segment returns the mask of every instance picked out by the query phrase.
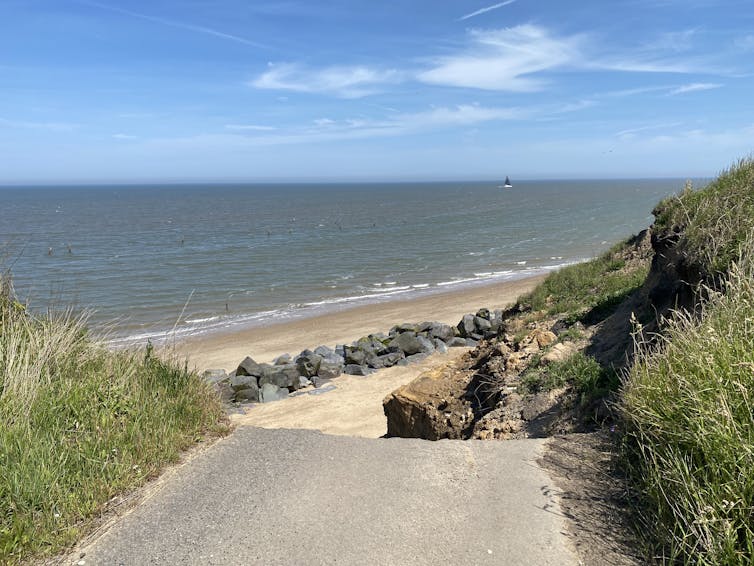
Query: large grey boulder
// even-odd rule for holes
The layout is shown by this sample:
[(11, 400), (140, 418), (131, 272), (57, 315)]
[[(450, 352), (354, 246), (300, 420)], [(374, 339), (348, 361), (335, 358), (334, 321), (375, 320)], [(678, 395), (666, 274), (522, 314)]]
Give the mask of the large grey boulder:
[(416, 325), (417, 327), (416, 333), (425, 333), (429, 331), (435, 323), (429, 321), (425, 321)]
[(390, 352), (378, 357), (379, 363), (381, 364), (380, 367), (390, 367), (397, 364), (397, 363), (406, 356), (404, 354), (401, 350), (396, 352)]
[(461, 337), (465, 338), (476, 331), (476, 327), (474, 321), (475, 318), (474, 315), (468, 314), (463, 316), (462, 320), (458, 323), (457, 327), (459, 331)]
[(323, 357), (315, 353), (299, 356), (296, 360), (296, 367), (298, 371), (298, 374), (308, 378), (312, 376), (317, 375), (322, 361)]
[(259, 401), (265, 403), (279, 400), (287, 398), (289, 393), (287, 389), (281, 388), (271, 383), (264, 383), (259, 390)]
[(467, 346), (466, 341), (466, 339), (459, 336), (460, 337), (455, 337), (451, 339), (447, 342), (447, 346), (450, 347), (465, 347)]
[(354, 343), (354, 346), (366, 353), (367, 357), (371, 355), (381, 355), (387, 352), (387, 348), (383, 342), (372, 335), (361, 338)]
[(344, 359), (346, 364), (359, 365), (363, 365), (365, 362), (367, 357), (367, 353), (362, 349), (356, 346), (345, 346), (344, 351)]
[(273, 384), (281, 388), (286, 388), (297, 389), (299, 384), (299, 372), (294, 363), (278, 366), (267, 366), (262, 368), (262, 375), (258, 381), (260, 387), (267, 383)]
[(336, 354), (333, 353), (323, 358), (320, 363), (317, 374), (320, 378), (329, 379), (334, 378), (340, 375), (344, 366), (344, 359)]
[(434, 338), (433, 340), (434, 348), (435, 346), (435, 351), (439, 353), (443, 353), (443, 354), (448, 352), (448, 347), (445, 342), (438, 338)]
[(497, 331), (499, 328), (503, 326), (504, 319), (503, 316), (503, 312), (500, 308), (493, 311), (493, 312), (490, 318), (491, 326), (492, 324), (492, 329)]
[(488, 320), (489, 322), (491, 315), (490, 310), (487, 308), (480, 308), (476, 313), (476, 317), (482, 318)]
[(456, 336), (456, 332), (453, 327), (447, 324), (441, 323), (433, 323), (429, 330), (429, 336), (432, 338), (436, 338), (445, 342), (447, 342)]
[(410, 323), (404, 323), (394, 326), (391, 330), (391, 334), (394, 329), (396, 334), (400, 334), (406, 332), (411, 332), (416, 333), (418, 329), (416, 324)]
[(293, 361), (291, 355), (288, 353), (284, 353), (274, 359), (272, 363), (274, 365), (285, 365), (290, 363)]
[(366, 376), (372, 373), (374, 370), (365, 366), (361, 365), (351, 364), (347, 364), (344, 369), (344, 373), (351, 375), (360, 376)]
[(253, 360), (252, 358), (247, 356), (239, 365), (235, 372), (237, 376), (238, 375), (253, 375), (260, 376), (262, 371), (262, 366)]
[(407, 356), (418, 353), (423, 351), (424, 346), (415, 333), (411, 332), (405, 332), (400, 334), (389, 343), (389, 346), (397, 348), (404, 352)]
[(475, 315), (474, 320), (474, 325), (479, 333), (484, 334), (484, 332), (488, 331), (493, 327), (489, 320)]
[(240, 390), (235, 393), (234, 397), (236, 401), (259, 401), (259, 389), (255, 384), (251, 387), (246, 388)]
[(258, 385), (257, 376), (241, 375), (237, 375), (230, 378), (229, 383), (234, 392), (249, 388), (256, 388)]
[(435, 347), (433, 342), (430, 339), (420, 335), (418, 335), (417, 338), (422, 347), (421, 350), (422, 353), (427, 353), (427, 354), (435, 352)]
[(329, 347), (324, 345), (321, 345), (314, 349), (314, 353), (322, 357), (323, 358), (325, 358), (335, 353), (333, 349)]

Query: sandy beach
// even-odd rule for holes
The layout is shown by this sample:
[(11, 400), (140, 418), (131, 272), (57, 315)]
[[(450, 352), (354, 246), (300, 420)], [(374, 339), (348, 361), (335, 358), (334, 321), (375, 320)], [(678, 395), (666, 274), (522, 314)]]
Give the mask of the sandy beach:
[(405, 322), (437, 321), (455, 325), (463, 315), (484, 307), (492, 309), (509, 306), (520, 295), (530, 290), (546, 276), (540, 276), (455, 290), (412, 299), (397, 299), (386, 303), (372, 304), (310, 318), (225, 333), (219, 333), (187, 339), (176, 345), (177, 353), (188, 358), (190, 364), (200, 371), (211, 368), (222, 368), (232, 371), (244, 357), (250, 356), (258, 362), (271, 362), (273, 358), (283, 353), (297, 354), (304, 349), (324, 345), (333, 346), (337, 344), (348, 343), (362, 336), (377, 332), (386, 332), (394, 325)]
[[(545, 276), (537, 276), (519, 280), (464, 289), (413, 299), (368, 305), (309, 319), (294, 321), (236, 332), (191, 339), (178, 345), (178, 352), (200, 371), (209, 368), (223, 368), (231, 372), (245, 356), (252, 356), (257, 362), (271, 362), (277, 355), (287, 352), (294, 355), (306, 348), (350, 342), (369, 333), (387, 331), (397, 323), (430, 320), (456, 324), (464, 314), (486, 307), (491, 309), (509, 306), (520, 295), (532, 289)], [(266, 428), (293, 428), (314, 429), (329, 434), (378, 438), (386, 433), (386, 422), (381, 402), (387, 394), (424, 372), (452, 363), (469, 348), (453, 348), (446, 354), (435, 354), (418, 364), (384, 369), (366, 377), (342, 375), (325, 388), (299, 394), (281, 402), (245, 405), (241, 412), (230, 416), (235, 425), (248, 425)]]

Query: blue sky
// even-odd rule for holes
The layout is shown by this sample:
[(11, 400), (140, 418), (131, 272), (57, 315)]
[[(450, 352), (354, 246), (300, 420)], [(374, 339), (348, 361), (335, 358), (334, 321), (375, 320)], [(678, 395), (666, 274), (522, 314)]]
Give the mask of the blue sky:
[(713, 176), (754, 149), (754, 4), (749, 0), (560, 1), (538, 0), (335, 0), (326, 2), (285, 0), (0, 0), (0, 183), (281, 180), (404, 180), (589, 177)]

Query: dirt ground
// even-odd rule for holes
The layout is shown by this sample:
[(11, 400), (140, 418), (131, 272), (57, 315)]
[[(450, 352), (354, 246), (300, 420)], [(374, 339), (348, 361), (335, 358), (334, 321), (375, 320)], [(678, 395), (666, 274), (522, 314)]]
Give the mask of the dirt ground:
[(568, 534), (584, 566), (640, 566), (647, 563), (638, 552), (639, 545), (635, 537), (628, 502), (619, 470), (615, 469), (610, 433), (602, 431), (588, 434), (574, 434), (552, 437), (540, 463), (550, 474), (559, 490), (557, 494), (562, 511), (568, 519)]

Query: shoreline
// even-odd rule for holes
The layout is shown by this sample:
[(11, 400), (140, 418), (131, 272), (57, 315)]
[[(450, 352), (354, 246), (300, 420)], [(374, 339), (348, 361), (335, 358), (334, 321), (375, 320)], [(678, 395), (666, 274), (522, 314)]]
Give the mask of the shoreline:
[(395, 302), (407, 302), (455, 293), (469, 293), (493, 286), (504, 285), (539, 277), (585, 260), (568, 260), (560, 264), (495, 275), (477, 274), (473, 277), (437, 283), (432, 285), (416, 285), (391, 287), (392, 283), (387, 283), (373, 294), (340, 297), (308, 303), (296, 303), (257, 313), (227, 315), (220, 313), (195, 313), (189, 316), (199, 316), (195, 319), (187, 318), (182, 323), (161, 329), (131, 329), (112, 336), (106, 341), (116, 347), (140, 346), (150, 340), (154, 345), (165, 346), (193, 340), (201, 340), (210, 336), (234, 334), (257, 328), (264, 328), (336, 314), (364, 307), (376, 307)]
[(529, 291), (546, 277), (546, 273), (523, 278), (463, 288), (411, 298), (398, 297), (394, 300), (360, 305), (311, 317), (283, 321), (266, 325), (239, 329), (227, 329), (177, 340), (171, 348), (178, 356), (188, 359), (189, 366), (201, 371), (205, 369), (219, 369), (234, 370), (247, 355), (258, 362), (271, 362), (274, 357), (284, 353), (295, 355), (305, 349), (325, 345), (347, 344), (370, 333), (386, 332), (394, 325), (407, 322), (436, 321), (456, 325), (464, 314), (472, 313), (481, 308), (495, 309), (509, 306), (521, 295)]

